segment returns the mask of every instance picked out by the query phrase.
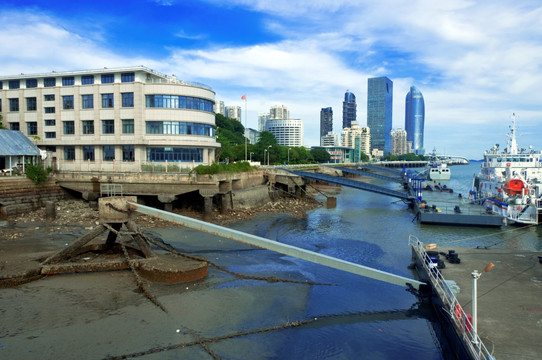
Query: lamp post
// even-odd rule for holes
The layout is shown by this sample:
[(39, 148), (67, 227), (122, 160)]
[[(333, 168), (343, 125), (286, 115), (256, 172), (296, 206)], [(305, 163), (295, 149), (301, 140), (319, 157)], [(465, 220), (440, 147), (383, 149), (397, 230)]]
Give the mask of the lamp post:
[(267, 149), (264, 150), (263, 165), (265, 165), (265, 161), (267, 150)]
[(289, 153), (291, 149), (290, 147), (288, 150), (288, 165), (289, 163)]
[[(267, 164), (269, 167), (269, 163), (270, 151), (268, 151), (267, 158), (268, 162)], [(273, 146), (271, 145), (269, 145), (268, 148), (269, 149)]]
[[(471, 274), (473, 279), (472, 298), (472, 325), (475, 335), (477, 335), (477, 280), (481, 277), (482, 273), (479, 273), (478, 270), (474, 270)], [(483, 272), (485, 273), (489, 271), (494, 267), (494, 263), (489, 263), (485, 268)], [(477, 341), (477, 337), (475, 337), (473, 341), (476, 345)]]

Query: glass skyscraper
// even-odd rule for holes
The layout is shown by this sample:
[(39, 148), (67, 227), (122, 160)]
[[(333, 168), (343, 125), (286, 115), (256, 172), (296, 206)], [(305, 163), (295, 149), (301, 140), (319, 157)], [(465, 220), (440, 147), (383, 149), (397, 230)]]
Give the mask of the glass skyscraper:
[(323, 108), (321, 109), (320, 120), (320, 144), (322, 147), (322, 137), (326, 135), (330, 132), (333, 131), (333, 112), (331, 107), (326, 107), (328, 108)]
[(345, 94), (345, 98), (343, 104), (343, 124), (342, 128), (346, 128), (346, 127), (350, 128), (353, 121), (356, 121), (356, 112), (357, 108), (355, 95), (347, 90)]
[(405, 129), (407, 132), (407, 141), (412, 142), (412, 151), (418, 155), (422, 155), (425, 153), (424, 148), (424, 126), (425, 112), (424, 99), (422, 94), (415, 86), (411, 86), (410, 90), (407, 94), (405, 104)]
[(370, 129), (371, 133), (371, 151), (376, 148), (384, 151), (384, 154), (390, 154), (392, 149), (392, 141), (390, 132), (392, 128), (393, 89), (393, 82), (386, 77), (379, 77), (377, 78), (368, 78), (368, 85), (367, 114), (367, 125)]

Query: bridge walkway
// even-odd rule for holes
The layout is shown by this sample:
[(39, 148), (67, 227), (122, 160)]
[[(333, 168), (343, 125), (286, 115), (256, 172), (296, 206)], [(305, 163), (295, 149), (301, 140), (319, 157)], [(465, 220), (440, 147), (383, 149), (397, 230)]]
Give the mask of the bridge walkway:
[(373, 172), (370, 172), (366, 170), (365, 171), (363, 167), (360, 169), (354, 169), (339, 167), (333, 167), (333, 169), (342, 171), (344, 173), (348, 173), (358, 175), (371, 177), (398, 183), (403, 183), (405, 182), (399, 172), (394, 173), (394, 176), (390, 176), (378, 174)]
[(354, 188), (361, 190), (368, 191), (384, 195), (395, 197), (407, 201), (412, 201), (416, 198), (406, 192), (393, 190), (380, 186), (359, 181), (325, 174), (308, 172), (295, 170), (288, 170), (283, 168), (281, 169), (302, 177), (317, 180)]

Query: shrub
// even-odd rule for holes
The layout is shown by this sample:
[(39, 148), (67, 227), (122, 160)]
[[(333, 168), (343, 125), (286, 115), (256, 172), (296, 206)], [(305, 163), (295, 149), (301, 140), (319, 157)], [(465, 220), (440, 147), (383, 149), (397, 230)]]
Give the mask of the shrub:
[(47, 175), (48, 173), (39, 165), (35, 165), (29, 163), (25, 165), (25, 172), (26, 176), (30, 179), (36, 184), (45, 183), (47, 180)]
[(226, 164), (222, 164), (214, 163), (208, 166), (202, 165), (195, 167), (193, 171), (198, 174), (209, 174), (209, 175), (221, 173), (228, 173), (245, 172), (252, 171), (255, 169), (248, 163), (250, 162), (239, 162)]

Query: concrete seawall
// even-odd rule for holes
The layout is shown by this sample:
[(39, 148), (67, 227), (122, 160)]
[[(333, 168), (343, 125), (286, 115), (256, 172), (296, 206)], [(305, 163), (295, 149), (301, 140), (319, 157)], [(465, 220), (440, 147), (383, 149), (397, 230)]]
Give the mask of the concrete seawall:
[(57, 185), (55, 180), (51, 178), (44, 184), (35, 185), (30, 179), (23, 177), (0, 177), (0, 216), (9, 216), (18, 215), (44, 207), (47, 201), (51, 201), (55, 202), (64, 199), (67, 193)]

